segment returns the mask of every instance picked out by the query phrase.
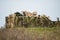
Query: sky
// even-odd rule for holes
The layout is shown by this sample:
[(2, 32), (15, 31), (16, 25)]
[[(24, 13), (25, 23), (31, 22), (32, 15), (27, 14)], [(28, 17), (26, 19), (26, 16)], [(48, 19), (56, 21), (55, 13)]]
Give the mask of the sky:
[(38, 15), (46, 14), (44, 15), (50, 16), (50, 19), (56, 21), (54, 20), (58, 20), (55, 18), (59, 17), (60, 19), (60, 0), (0, 0), (0, 27), (5, 25), (5, 17), (9, 15), (9, 14), (13, 14), (13, 13), (18, 11), (19, 12), (26, 10), (31, 12), (35, 11), (39, 14)]

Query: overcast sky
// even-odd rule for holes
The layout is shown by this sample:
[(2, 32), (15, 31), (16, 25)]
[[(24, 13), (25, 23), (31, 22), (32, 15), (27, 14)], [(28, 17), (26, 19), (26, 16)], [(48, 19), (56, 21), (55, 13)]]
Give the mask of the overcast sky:
[(45, 15), (50, 16), (51, 20), (56, 20), (56, 17), (59, 17), (60, 19), (60, 0), (0, 0), (0, 26), (3, 26), (5, 23), (5, 16), (9, 16), (8, 15), (13, 13), (19, 11), (19, 12), (25, 10), (32, 12), (34, 11), (38, 12), (38, 14), (42, 15), (43, 14), (47, 14)]

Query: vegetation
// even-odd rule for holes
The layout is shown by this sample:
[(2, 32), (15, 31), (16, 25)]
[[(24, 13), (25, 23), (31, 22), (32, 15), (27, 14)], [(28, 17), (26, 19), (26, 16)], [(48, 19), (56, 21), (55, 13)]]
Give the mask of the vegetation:
[(37, 28), (33, 27), (35, 28), (17, 28), (5, 29), (0, 29), (0, 40), (60, 40), (60, 26), (59, 28), (55, 27), (49, 28), (45, 27), (44, 29), (43, 27)]
[[(0, 29), (0, 40), (60, 40), (60, 29), (59, 25), (60, 27), (59, 23), (60, 24), (59, 19), (58, 17), (56, 22), (52, 22), (48, 16), (44, 15), (41, 16), (39, 15), (35, 17), (34, 16), (32, 17), (28, 17), (30, 16), (26, 17), (25, 12), (24, 15), (22, 15), (18, 12), (14, 14), (16, 14), (14, 21), (14, 27), (12, 28), (4, 28)], [(10, 21), (11, 21), (11, 20), (10, 19)], [(12, 24), (13, 24), (13, 23), (12, 22)], [(11, 25), (10, 24), (10, 26), (11, 26)], [(8, 26), (7, 25), (7, 27), (8, 27)]]

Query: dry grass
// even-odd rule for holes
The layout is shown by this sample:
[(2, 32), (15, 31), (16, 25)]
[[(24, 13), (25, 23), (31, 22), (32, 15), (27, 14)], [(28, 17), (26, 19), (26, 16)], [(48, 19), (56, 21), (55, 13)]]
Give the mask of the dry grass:
[(60, 40), (60, 28), (14, 28), (10, 29), (4, 29), (0, 30), (0, 40)]

